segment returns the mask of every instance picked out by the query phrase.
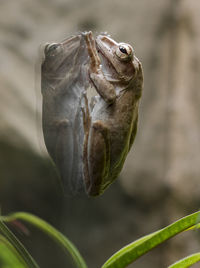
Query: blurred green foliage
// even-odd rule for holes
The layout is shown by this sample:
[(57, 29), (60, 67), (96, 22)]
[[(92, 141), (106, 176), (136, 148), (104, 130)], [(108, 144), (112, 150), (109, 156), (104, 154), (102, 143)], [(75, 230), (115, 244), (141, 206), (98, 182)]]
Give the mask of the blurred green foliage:
[[(79, 252), (72, 242), (52, 226), (38, 217), (28, 213), (21, 212), (17, 213), (14, 213), (8, 216), (0, 216), (0, 229), (2, 234), (0, 237), (0, 268), (37, 268), (38, 266), (29, 253), (16, 237), (7, 227), (4, 222), (10, 222), (22, 220), (31, 224), (43, 231), (45, 233), (61, 246), (65, 253), (70, 254), (76, 267), (81, 268), (87, 268), (87, 265)], [(121, 249), (112, 256), (103, 264), (102, 268), (122, 268), (126, 267), (133, 262), (158, 245), (178, 234), (181, 232), (193, 229), (200, 228), (199, 224), (200, 212), (196, 212), (183, 218), (160, 230), (145, 236), (137, 240)], [(170, 266), (172, 268), (184, 268), (189, 267), (200, 260), (200, 253), (195, 253), (181, 260)]]

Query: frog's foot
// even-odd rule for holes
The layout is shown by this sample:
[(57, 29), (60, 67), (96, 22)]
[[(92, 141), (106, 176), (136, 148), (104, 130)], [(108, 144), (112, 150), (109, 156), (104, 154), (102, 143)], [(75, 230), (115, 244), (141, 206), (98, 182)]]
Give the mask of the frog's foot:
[(95, 121), (92, 125), (88, 140), (88, 154), (87, 165), (88, 171), (87, 175), (85, 172), (86, 177), (85, 178), (87, 194), (93, 196), (101, 194), (104, 190), (104, 179), (108, 176), (110, 165), (110, 148), (109, 131), (106, 125), (104, 124), (100, 121)]

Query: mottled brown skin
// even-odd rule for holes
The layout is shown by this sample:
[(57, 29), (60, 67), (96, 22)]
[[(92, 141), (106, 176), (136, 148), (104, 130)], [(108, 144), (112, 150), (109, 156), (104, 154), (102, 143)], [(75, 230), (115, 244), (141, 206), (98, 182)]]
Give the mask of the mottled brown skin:
[(141, 95), (143, 80), (142, 65), (133, 54), (123, 60), (116, 55), (116, 51), (120, 45), (110, 38), (104, 35), (97, 36), (95, 44), (91, 31), (85, 35), (88, 52), (90, 58), (89, 75), (92, 84), (101, 97), (97, 99), (95, 105), (86, 118), (85, 123), (85, 134), (83, 159), (84, 161), (84, 174), (87, 194), (93, 196), (102, 194), (107, 187), (115, 180), (122, 168), (126, 157), (134, 140), (137, 128), (138, 112), (138, 102)]

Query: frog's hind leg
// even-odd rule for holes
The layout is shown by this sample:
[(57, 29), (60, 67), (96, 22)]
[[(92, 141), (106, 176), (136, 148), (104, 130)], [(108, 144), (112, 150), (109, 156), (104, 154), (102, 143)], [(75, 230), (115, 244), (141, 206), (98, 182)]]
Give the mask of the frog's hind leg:
[(130, 150), (132, 146), (135, 139), (135, 138), (137, 131), (138, 116), (138, 113), (133, 123), (133, 127), (130, 138), (129, 143), (129, 150)]
[(105, 183), (107, 177), (109, 173), (110, 163), (110, 149), (109, 130), (105, 124), (104, 124), (100, 121), (96, 121), (92, 123), (92, 124), (88, 139), (88, 143), (87, 166), (88, 169), (86, 181), (86, 188), (88, 195), (95, 196), (101, 194), (104, 190), (106, 186)]

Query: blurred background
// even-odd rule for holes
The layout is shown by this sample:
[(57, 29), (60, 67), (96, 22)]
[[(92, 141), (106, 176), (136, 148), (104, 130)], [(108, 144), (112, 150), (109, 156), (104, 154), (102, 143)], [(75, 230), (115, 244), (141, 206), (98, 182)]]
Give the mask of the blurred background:
[[(103, 0), (99, 1), (87, 0), (17, 0), (0, 0), (0, 7), (0, 203), (2, 215), (15, 211), (29, 211), (48, 221), (68, 236), (78, 247), (90, 267), (100, 267), (108, 257), (121, 247), (144, 235), (163, 227), (175, 220), (197, 210), (200, 205), (200, 95), (199, 87), (200, 79), (200, 2), (193, 0), (122, 0)], [(45, 149), (41, 129), (41, 100), (39, 70), (39, 47), (46, 42), (59, 41), (78, 31), (91, 30), (95, 33), (108, 32), (117, 42), (129, 42), (134, 48), (137, 56), (142, 62), (144, 70), (144, 89), (140, 107), (139, 127), (136, 139), (119, 179), (100, 197), (96, 198), (65, 197), (59, 184), (56, 170)], [(141, 268), (146, 267), (161, 268), (189, 254), (199, 251), (200, 243), (199, 231), (180, 235), (149, 253), (129, 267)], [(18, 236), (31, 252), (41, 267), (73, 267), (72, 263), (63, 254), (49, 239), (36, 230), (29, 227), (30, 232), (29, 237), (18, 233)]]

